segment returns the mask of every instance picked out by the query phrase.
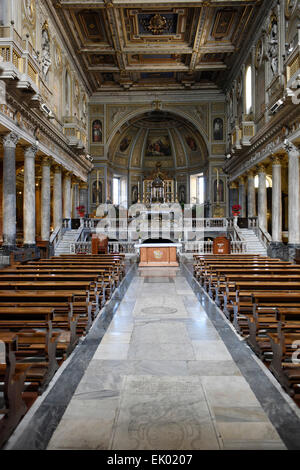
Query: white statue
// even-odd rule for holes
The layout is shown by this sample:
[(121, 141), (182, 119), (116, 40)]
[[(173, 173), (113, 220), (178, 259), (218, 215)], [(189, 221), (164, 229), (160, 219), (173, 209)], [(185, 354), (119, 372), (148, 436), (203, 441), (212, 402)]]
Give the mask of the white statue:
[(277, 75), (278, 71), (278, 26), (276, 21), (273, 21), (271, 28), (270, 35), (269, 48), (268, 52), (270, 61), (271, 68), (273, 76)]
[(50, 64), (51, 66), (50, 45), (50, 41), (49, 37), (48, 28), (45, 24), (42, 30), (42, 42), (41, 46), (42, 46), (41, 60), (42, 70), (44, 77), (46, 77), (49, 70)]

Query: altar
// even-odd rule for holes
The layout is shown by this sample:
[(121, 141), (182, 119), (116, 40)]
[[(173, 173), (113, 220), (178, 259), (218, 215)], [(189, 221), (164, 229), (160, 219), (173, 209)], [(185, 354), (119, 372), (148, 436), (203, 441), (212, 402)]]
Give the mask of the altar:
[(162, 203), (174, 203), (177, 196), (177, 185), (176, 188), (176, 195), (175, 190), (174, 179), (168, 175), (168, 174), (161, 170), (161, 162), (156, 162), (156, 168), (148, 177), (144, 179), (143, 184), (143, 204)]
[(182, 247), (181, 243), (151, 243), (147, 244), (134, 244), (135, 249), (140, 251), (140, 260), (139, 267), (156, 267), (160, 266), (175, 267), (179, 266), (177, 259), (177, 251)]

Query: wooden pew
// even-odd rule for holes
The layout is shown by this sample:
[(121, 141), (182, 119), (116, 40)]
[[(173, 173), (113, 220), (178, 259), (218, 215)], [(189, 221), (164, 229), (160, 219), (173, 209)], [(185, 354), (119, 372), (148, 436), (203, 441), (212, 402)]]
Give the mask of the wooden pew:
[(0, 448), (2, 447), (16, 427), (19, 422), (26, 412), (27, 408), (25, 403), (22, 398), (22, 392), (23, 392), (26, 375), (32, 364), (16, 364), (16, 359), (15, 354), (17, 350), (18, 340), (17, 334), (12, 332), (0, 332), (0, 341), (5, 343), (5, 363), (0, 363), (0, 378), (1, 390), (4, 395), (4, 405), (0, 410)]
[[(27, 353), (31, 358), (33, 355), (33, 349), (28, 348), (24, 348), (24, 344), (28, 344), (29, 339), (31, 339), (31, 344), (35, 344), (34, 349), (39, 348), (40, 356), (44, 358), (43, 364), (39, 365), (39, 393), (43, 390), (52, 378), (64, 356), (70, 353), (77, 343), (78, 337), (76, 334), (76, 321), (72, 318), (71, 325), (60, 315), (55, 315), (55, 309), (51, 307), (38, 307), (32, 306), (28, 307), (16, 307), (0, 306), (0, 328), (2, 331), (7, 329), (16, 332), (18, 335), (26, 333), (27, 337), (23, 336), (24, 341), (26, 338), (26, 343), (19, 338), (19, 347), (22, 343), (22, 354), (24, 358)], [(67, 344), (66, 341), (64, 331), (71, 329)], [(34, 364), (35, 370), (31, 369), (31, 373), (35, 372), (37, 374), (36, 364)], [(75, 323), (72, 327), (72, 321)], [(38, 342), (35, 340), (39, 338)]]
[(300, 397), (300, 306), (297, 308), (282, 308), (276, 310), (276, 319), (278, 323), (277, 332), (268, 332), (267, 334), (271, 343), (273, 354), (270, 370), (289, 394), (299, 401)]
[(221, 260), (205, 257), (196, 262), (195, 273), (212, 297), (216, 298), (227, 316), (233, 323), (238, 332), (246, 337), (248, 343), (256, 354), (269, 366), (271, 371), (290, 395), (300, 400), (300, 364), (291, 360), (293, 353), (295, 353), (294, 342), (299, 341), (298, 345), (300, 358), (300, 274), (299, 266), (278, 260), (266, 259), (235, 258), (229, 257)]
[[(74, 346), (78, 337), (78, 333), (84, 333), (88, 331), (99, 305), (103, 306), (125, 274), (125, 255), (110, 255), (90, 257), (86, 255), (78, 256), (69, 256), (24, 263), (18, 263), (0, 271), (0, 334), (11, 335), (19, 345), (14, 357), (14, 371), (9, 374), (19, 386), (14, 386), (14, 394), (23, 387), (26, 379), (26, 390), (36, 390), (40, 393), (47, 385), (60, 364), (71, 350), (70, 345)], [(0, 423), (0, 439), (4, 442), (26, 410), (22, 407), (22, 414), (16, 406), (12, 405), (9, 413), (4, 409), (4, 419), (1, 423), (6, 422), (5, 431), (1, 434), (2, 428)], [(5, 365), (0, 371), (0, 377), (7, 388), (7, 370), (13, 370)], [(81, 326), (87, 323), (84, 332)], [(32, 363), (26, 364), (30, 356)], [(65, 341), (66, 334), (70, 335)]]

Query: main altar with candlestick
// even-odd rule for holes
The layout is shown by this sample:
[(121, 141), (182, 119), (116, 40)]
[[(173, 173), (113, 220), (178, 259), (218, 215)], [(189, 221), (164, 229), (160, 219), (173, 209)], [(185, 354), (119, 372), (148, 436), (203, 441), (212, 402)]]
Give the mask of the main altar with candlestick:
[(143, 204), (162, 203), (173, 203), (177, 201), (177, 181), (175, 187), (175, 180), (171, 177), (165, 172), (161, 170), (161, 163), (157, 161), (156, 165), (156, 169), (148, 177), (144, 179), (143, 184)]

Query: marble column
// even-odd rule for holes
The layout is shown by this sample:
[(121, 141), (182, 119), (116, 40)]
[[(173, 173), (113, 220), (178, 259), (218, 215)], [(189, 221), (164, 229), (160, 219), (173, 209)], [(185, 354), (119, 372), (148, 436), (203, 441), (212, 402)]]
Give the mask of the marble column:
[(41, 194), (41, 239), (44, 241), (49, 241), (50, 237), (50, 215), (51, 193), (51, 184), (50, 180), (51, 170), (51, 159), (48, 157), (44, 157), (42, 160), (42, 171)]
[(248, 173), (247, 180), (248, 200), (248, 217), (255, 217), (256, 215), (256, 203), (255, 190), (255, 186), (254, 179), (255, 175), (254, 171), (249, 171)]
[(246, 196), (245, 185), (245, 181), (244, 177), (240, 177), (239, 180), (239, 204), (241, 207), (241, 217), (245, 218), (246, 216)]
[(16, 167), (15, 163), (16, 159), (16, 147), (19, 137), (16, 133), (10, 132), (12, 133), (6, 135), (3, 139), (4, 154), (3, 157), (3, 247), (12, 248), (16, 245)]
[(258, 194), (258, 223), (260, 228), (266, 231), (267, 231), (267, 202), (266, 179), (266, 170), (265, 166), (261, 164), (258, 168), (259, 181)]
[(85, 206), (83, 207), (85, 208), (84, 210), (85, 214), (88, 214), (88, 184), (86, 183), (80, 183), (79, 188), (79, 205)]
[(64, 173), (63, 182), (63, 218), (67, 219), (71, 219), (71, 173), (67, 171)]
[(282, 212), (281, 175), (281, 162), (280, 158), (276, 156), (272, 160), (272, 241), (278, 243), (282, 243)]
[(79, 183), (77, 179), (74, 179), (72, 182), (72, 216), (73, 218), (77, 218), (79, 217), (78, 214), (76, 207), (80, 206), (79, 205)]
[(294, 145), (289, 142), (287, 146), (288, 160), (288, 222), (289, 234), (288, 245), (300, 245), (300, 216), (299, 175), (299, 149)]
[(24, 153), (24, 187), (23, 210), (23, 218), (24, 246), (34, 246), (35, 244), (35, 200), (35, 157), (37, 150), (37, 146), (30, 146), (32, 147), (27, 147)]
[(53, 222), (54, 230), (58, 227), (56, 226), (61, 226), (62, 222), (62, 173), (61, 166), (59, 165), (55, 165), (54, 169), (53, 190)]

